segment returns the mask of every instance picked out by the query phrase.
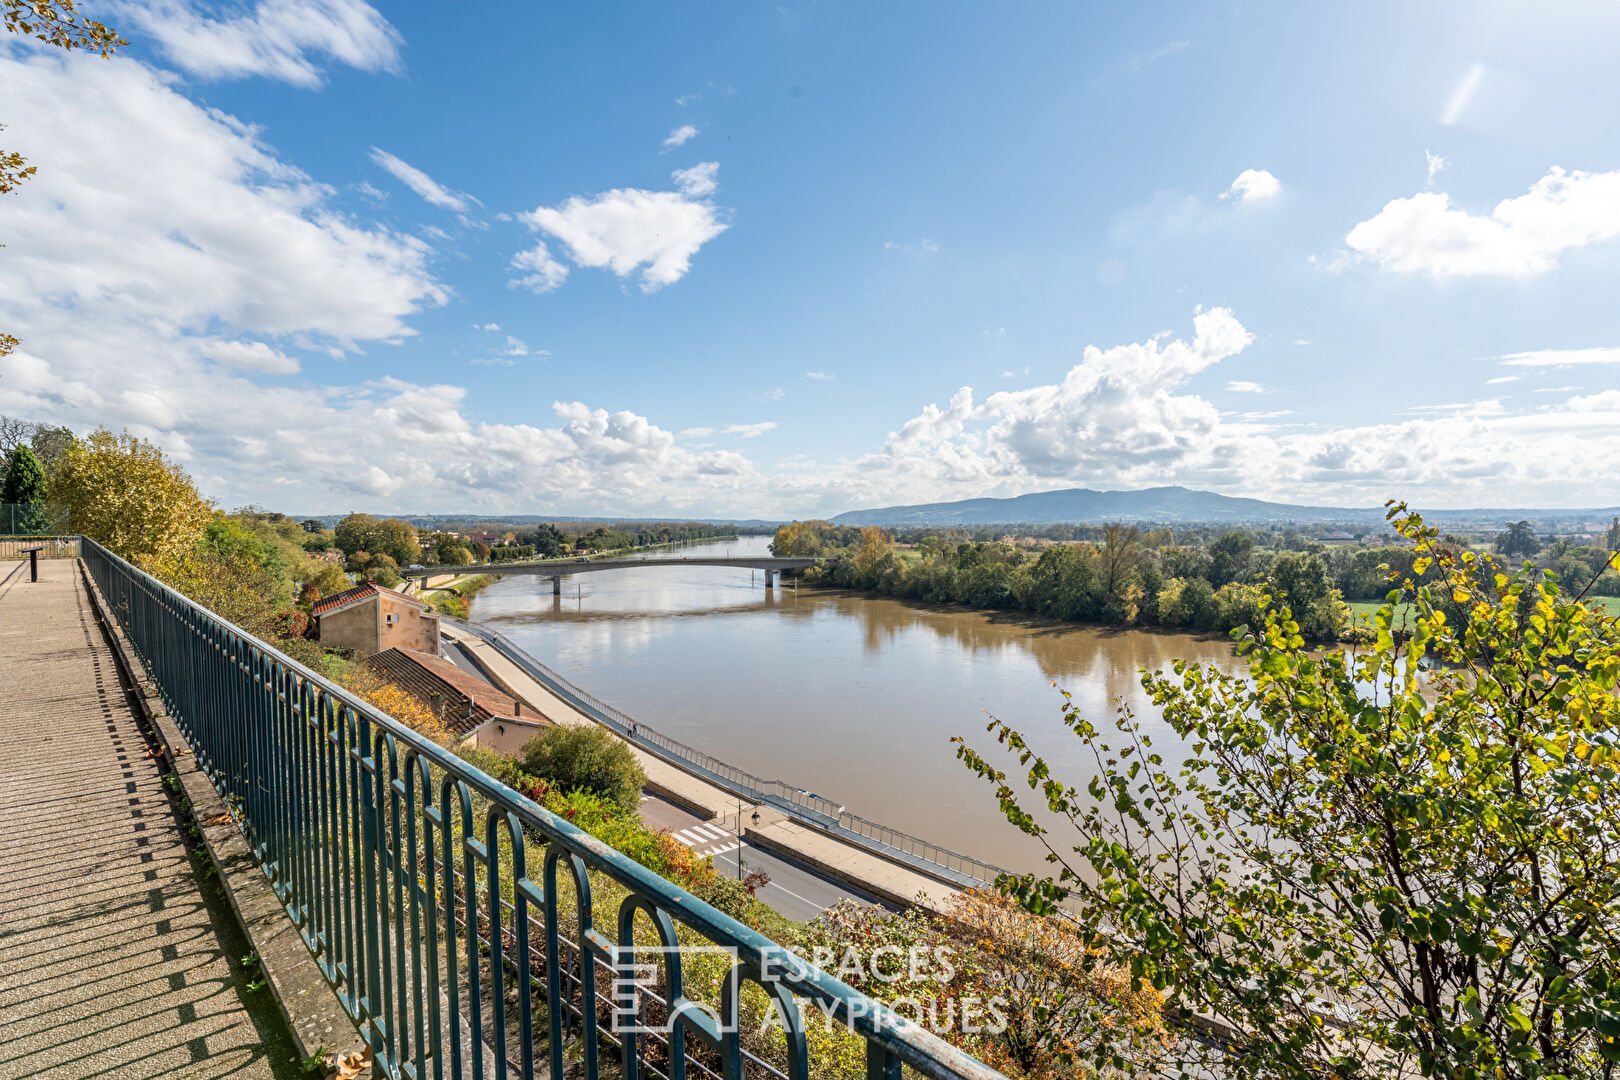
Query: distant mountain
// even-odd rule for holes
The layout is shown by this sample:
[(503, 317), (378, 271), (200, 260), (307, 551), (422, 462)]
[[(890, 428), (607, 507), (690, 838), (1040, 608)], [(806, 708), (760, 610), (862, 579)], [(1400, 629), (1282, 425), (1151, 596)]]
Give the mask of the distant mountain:
[[(1079, 488), (1033, 493), (1011, 498), (987, 498), (850, 511), (831, 519), (835, 525), (937, 526), (1012, 523), (1029, 524), (1119, 522), (1174, 523), (1313, 523), (1382, 524), (1386, 510), (1381, 507), (1352, 508), (1283, 504), (1248, 498), (1236, 498), (1174, 485), (1133, 491), (1101, 491)], [(1536, 522), (1581, 520), (1606, 521), (1617, 511), (1610, 509), (1483, 509), (1427, 511), (1424, 517), (1436, 521), (1500, 522), (1527, 518)]]

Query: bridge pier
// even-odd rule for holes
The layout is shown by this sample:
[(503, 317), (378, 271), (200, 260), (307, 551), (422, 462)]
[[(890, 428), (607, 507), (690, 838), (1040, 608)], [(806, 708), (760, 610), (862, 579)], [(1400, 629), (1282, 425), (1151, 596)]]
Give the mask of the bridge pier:
[(552, 576), (551, 580), (553, 587), (553, 596), (561, 596), (561, 576)]
[(764, 572), (764, 585), (766, 589), (773, 589), (775, 572), (767, 568)]

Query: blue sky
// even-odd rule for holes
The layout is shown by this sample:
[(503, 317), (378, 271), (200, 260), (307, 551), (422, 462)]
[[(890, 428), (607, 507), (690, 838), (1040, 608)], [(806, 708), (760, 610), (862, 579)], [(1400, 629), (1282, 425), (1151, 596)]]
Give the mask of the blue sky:
[(1124, 489), (1170, 483), (1309, 504), (1612, 505), (1620, 446), (1620, 94), (1611, 78), (1620, 8), (1584, 4), (1270, 5), (877, 4), (513, 5), (454, 23), (442, 5), (262, 2), (225, 9), (169, 1), (97, 8), (132, 44), (111, 62), (9, 44), (0, 55), (3, 137), (41, 171), (0, 206), (0, 324), (25, 340), (0, 371), (0, 412), (74, 425), (126, 427), (169, 448), (223, 505), (254, 501), (291, 510), (811, 516), (862, 506), (1083, 486)]

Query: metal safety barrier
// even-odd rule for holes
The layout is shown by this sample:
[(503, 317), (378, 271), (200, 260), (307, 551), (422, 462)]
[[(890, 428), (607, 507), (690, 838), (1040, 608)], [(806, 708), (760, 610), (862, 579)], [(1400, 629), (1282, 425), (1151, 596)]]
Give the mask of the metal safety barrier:
[[(869, 1080), (899, 1080), (902, 1065), (935, 1080), (1001, 1080), (1001, 1074), (729, 917), (85, 538), (83, 562), (196, 759), (227, 805), (309, 951), (369, 1046), (380, 1074), (416, 1080), (471, 1077), (623, 1077), (808, 1080), (812, 1070), (806, 1017), (826, 1013), (863, 1041)], [(774, 1041), (743, 1046), (747, 1008), (756, 1020), (762, 1003), (779, 1018)], [(609, 907), (600, 929), (595, 895)]]
[(997, 866), (882, 825), (848, 811), (845, 806), (784, 781), (760, 778), (666, 735), (603, 702), (523, 651), (505, 635), (481, 624), (445, 617), (446, 625), (484, 641), (576, 709), (686, 771), (700, 776), (753, 803), (769, 804), (794, 817), (894, 861), (898, 861), (959, 887), (988, 888), (1006, 871)]

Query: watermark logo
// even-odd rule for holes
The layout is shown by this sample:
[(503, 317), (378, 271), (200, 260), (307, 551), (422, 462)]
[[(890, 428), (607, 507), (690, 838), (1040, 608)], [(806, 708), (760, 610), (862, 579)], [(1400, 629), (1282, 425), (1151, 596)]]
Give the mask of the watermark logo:
[(616, 1034), (626, 1033), (667, 1035), (675, 1030), (681, 1016), (691, 1013), (706, 1016), (721, 1035), (736, 1033), (739, 1025), (726, 1023), (717, 1011), (704, 1003), (688, 999), (679, 1009), (671, 1009), (662, 986), (661, 971), (676, 964), (687, 965), (690, 957), (721, 956), (730, 970), (741, 962), (736, 948), (716, 945), (636, 945), (633, 950), (622, 946), (619, 954), (631, 957), (630, 962), (619, 965), (611, 989), (613, 1007), (609, 1028)]
[[(747, 971), (749, 979), (767, 988), (779, 982), (800, 997), (801, 1016), (819, 1012), (826, 1027), (897, 1029), (912, 1025), (940, 1034), (1000, 1034), (1008, 1028), (1009, 1001), (1004, 997), (945, 993), (958, 972), (950, 946), (883, 946), (864, 953), (852, 947), (841, 951), (818, 945), (808, 961), (782, 948), (767, 950), (758, 969), (743, 963), (735, 947), (713, 945), (640, 946), (620, 952), (631, 961), (620, 965), (612, 986), (613, 1011), (610, 1028), (615, 1032), (666, 1036), (675, 1031), (683, 1016), (702, 1015), (705, 1027), (722, 1036), (738, 1032), (741, 1021), (729, 1022), (708, 1004), (689, 999), (671, 1010), (662, 973), (676, 963), (687, 971), (695, 957), (720, 956), (731, 979)], [(826, 1001), (805, 991), (818, 969), (867, 990), (868, 995), (851, 1000)], [(761, 1034), (773, 1027), (784, 1030), (790, 1026), (774, 996), (756, 1023)]]

